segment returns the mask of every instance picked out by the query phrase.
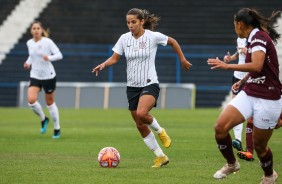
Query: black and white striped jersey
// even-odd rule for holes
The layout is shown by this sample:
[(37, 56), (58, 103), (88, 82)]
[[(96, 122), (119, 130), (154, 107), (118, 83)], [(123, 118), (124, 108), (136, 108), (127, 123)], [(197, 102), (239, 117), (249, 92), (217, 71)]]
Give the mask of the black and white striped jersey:
[(120, 55), (126, 54), (125, 55), (127, 62), (127, 86), (134, 87), (143, 87), (149, 85), (153, 83), (159, 83), (156, 71), (155, 64), (155, 59), (158, 45), (166, 46), (168, 40), (168, 36), (158, 32), (154, 32), (146, 29), (143, 35), (137, 39), (133, 37), (131, 32), (126, 33), (121, 36), (112, 50), (116, 53)]

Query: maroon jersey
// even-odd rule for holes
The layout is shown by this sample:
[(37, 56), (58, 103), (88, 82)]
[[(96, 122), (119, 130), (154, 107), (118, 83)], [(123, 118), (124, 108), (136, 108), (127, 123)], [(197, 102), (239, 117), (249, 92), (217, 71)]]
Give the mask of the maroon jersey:
[(248, 39), (247, 47), (248, 51), (246, 55), (246, 63), (252, 62), (251, 58), (252, 52), (256, 51), (261, 50), (265, 52), (265, 58), (262, 70), (258, 73), (253, 72), (249, 72), (249, 76), (243, 89), (247, 95), (259, 98), (267, 99), (272, 100), (276, 100), (280, 99), (281, 93), (281, 84), (279, 78), (279, 67), (277, 53), (274, 45), (272, 40), (267, 33), (258, 29), (254, 29), (251, 33)]

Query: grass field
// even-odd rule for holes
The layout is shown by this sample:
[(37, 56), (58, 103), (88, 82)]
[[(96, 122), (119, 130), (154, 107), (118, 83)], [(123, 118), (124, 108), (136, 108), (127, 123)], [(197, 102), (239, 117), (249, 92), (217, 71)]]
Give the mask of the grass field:
[[(240, 161), (241, 169), (239, 173), (230, 175), (227, 179), (219, 181), (212, 178), (214, 172), (223, 166), (225, 162), (217, 148), (214, 138), (213, 125), (220, 111), (216, 109), (174, 110), (153, 110), (152, 114), (157, 118), (161, 126), (165, 127), (172, 140), (172, 146), (168, 149), (162, 148), (170, 159), (170, 164), (157, 170), (150, 167), (155, 156), (145, 145), (138, 132), (128, 111), (120, 109), (105, 110), (99, 109), (60, 109), (60, 115), (62, 131), (62, 139), (52, 140), (53, 125), (52, 120), (45, 135), (41, 135), (38, 119), (30, 109), (6, 108), (0, 108), (0, 184), (34, 183), (39, 184), (55, 183), (78, 184), (95, 183), (150, 184), (191, 184), (227, 183), (232, 184), (239, 183), (258, 184), (263, 173), (257, 159), (253, 162)], [(113, 169), (101, 168), (97, 161), (97, 155), (100, 149), (107, 146), (117, 147), (121, 155), (121, 161), (119, 167)], [(276, 130), (270, 142), (274, 157), (274, 165), (278, 174), (282, 174), (282, 135), (281, 130)], [(45, 109), (46, 115), (50, 114)]]

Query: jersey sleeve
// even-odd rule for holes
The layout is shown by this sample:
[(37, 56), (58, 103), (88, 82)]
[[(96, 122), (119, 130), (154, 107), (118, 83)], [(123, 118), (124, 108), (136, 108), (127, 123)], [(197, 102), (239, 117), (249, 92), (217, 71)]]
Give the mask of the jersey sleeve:
[(59, 60), (63, 58), (63, 56), (61, 52), (55, 43), (50, 39), (49, 40), (49, 48), (51, 53), (52, 54), (48, 56), (48, 58), (50, 61), (54, 61)]
[(267, 38), (264, 35), (260, 34), (257, 34), (251, 42), (250, 46), (251, 48), (251, 52), (260, 51), (264, 51), (262, 52), (266, 53), (267, 42)]
[(167, 44), (168, 38), (169, 37), (159, 32), (154, 32), (156, 43), (156, 44), (164, 46), (168, 45)]
[[(27, 64), (32, 64), (32, 60), (30, 56), (29, 56), (26, 61)], [(29, 52), (29, 47), (30, 43), (29, 45), (30, 41), (28, 41), (27, 40), (26, 45), (28, 49), (28, 54)]]
[(124, 35), (121, 35), (119, 39), (115, 45), (112, 49), (114, 52), (120, 55), (123, 55), (124, 51), (123, 43), (124, 37)]

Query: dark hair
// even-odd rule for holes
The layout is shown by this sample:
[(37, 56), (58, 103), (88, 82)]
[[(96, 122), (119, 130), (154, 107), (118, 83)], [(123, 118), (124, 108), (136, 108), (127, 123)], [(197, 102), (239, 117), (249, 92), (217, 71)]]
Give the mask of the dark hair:
[(272, 13), (271, 17), (267, 18), (263, 17), (257, 10), (246, 8), (241, 8), (234, 16), (234, 20), (237, 21), (241, 21), (245, 24), (261, 30), (267, 32), (274, 42), (277, 43), (277, 41), (280, 37), (280, 35), (274, 28), (271, 24), (273, 23), (273, 18), (277, 16), (280, 12), (280, 11)]
[(128, 11), (127, 15), (136, 15), (139, 20), (141, 21), (143, 18), (144, 20), (143, 28), (146, 29), (153, 30), (151, 31), (155, 30), (158, 24), (158, 22), (160, 19), (161, 18), (154, 15), (155, 14), (150, 14), (148, 10), (143, 10), (136, 8), (132, 8), (132, 9)]
[(45, 37), (49, 37), (50, 33), (50, 30), (48, 29), (46, 30), (43, 26), (43, 24), (39, 21), (34, 21), (31, 25), (31, 29), (34, 24), (39, 24), (42, 30), (42, 36)]

